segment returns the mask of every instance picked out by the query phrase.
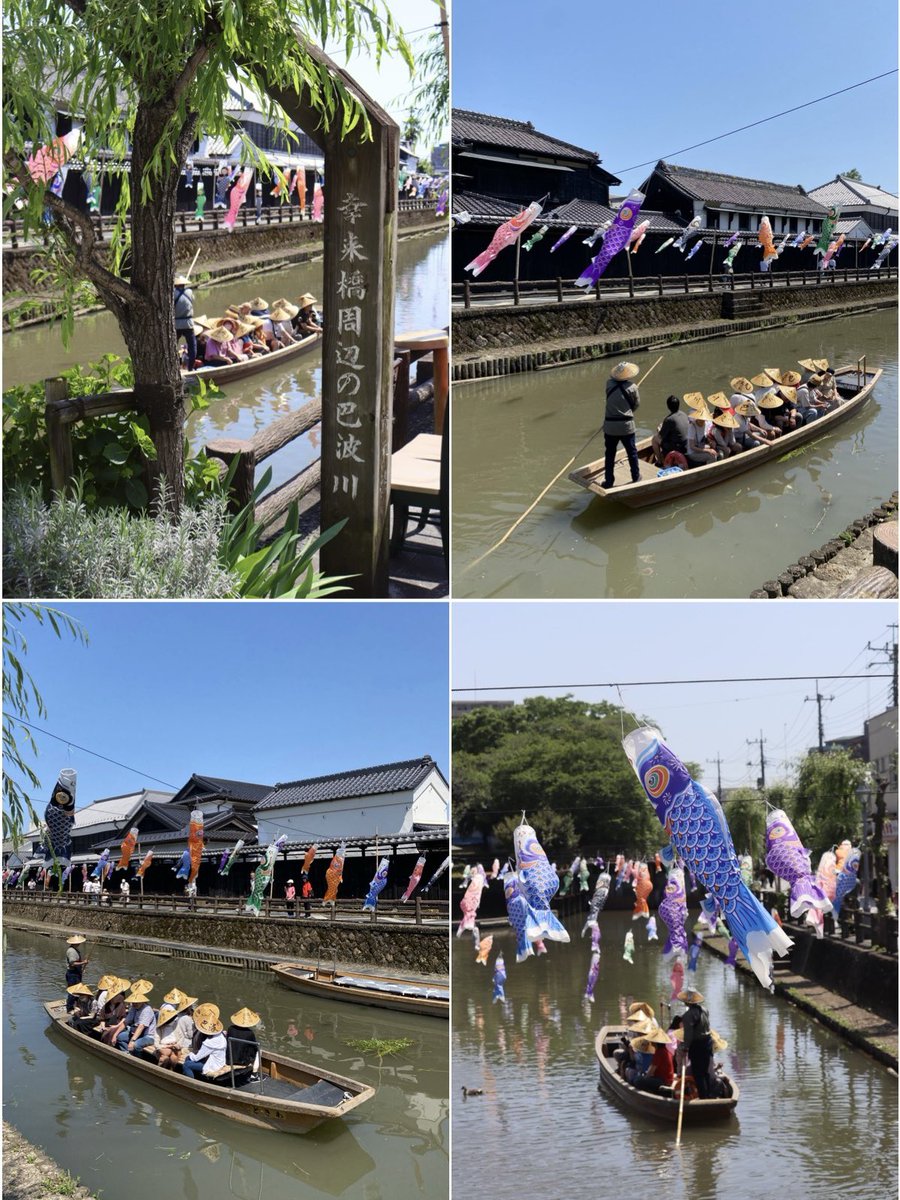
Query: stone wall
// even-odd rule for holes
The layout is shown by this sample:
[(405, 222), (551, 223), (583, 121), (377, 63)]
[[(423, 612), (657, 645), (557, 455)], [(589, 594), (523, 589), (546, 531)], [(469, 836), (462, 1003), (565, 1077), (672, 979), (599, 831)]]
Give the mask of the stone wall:
[(895, 1023), (898, 1015), (897, 958), (832, 938), (819, 939), (791, 924), (788, 931), (794, 942), (790, 955), (791, 970), (844, 997), (853, 1003)]
[[(453, 310), (453, 344), (455, 356), (488, 354), (492, 350), (518, 346), (545, 346), (556, 341), (578, 339), (584, 341), (640, 330), (688, 329), (709, 322), (720, 322), (722, 295), (718, 292), (710, 294), (672, 295), (596, 302), (591, 300), (521, 306), (486, 307)], [(896, 299), (896, 281), (888, 279), (817, 287), (794, 287), (765, 290), (766, 311), (771, 314), (815, 308), (824, 311), (870, 300)], [(741, 322), (728, 323), (733, 328), (740, 328)]]
[(302, 917), (258, 919), (238, 915), (158, 914), (62, 905), (36, 905), (4, 898), (3, 917), (22, 918), (32, 923), (75, 930), (89, 938), (92, 930), (125, 935), (137, 941), (146, 937), (168, 942), (278, 955), (285, 958), (334, 958), (345, 964), (376, 965), (389, 971), (399, 969), (424, 974), (445, 975), (449, 974), (449, 929), (431, 926), (409, 926), (392, 923), (370, 924), (361, 922), (308, 920)]

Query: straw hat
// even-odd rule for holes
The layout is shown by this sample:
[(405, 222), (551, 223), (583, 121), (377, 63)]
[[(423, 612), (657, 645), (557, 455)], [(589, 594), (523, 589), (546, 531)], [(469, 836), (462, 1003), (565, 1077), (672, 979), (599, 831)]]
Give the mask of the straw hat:
[(205, 329), (209, 329), (213, 326), (214, 322), (210, 321), (208, 317), (204, 314), (199, 316), (195, 316), (193, 319), (195, 325), (199, 325)]
[(318, 302), (312, 293), (307, 292), (300, 296), (298, 299), (299, 310), (317, 304)]
[(643, 1013), (627, 1021), (627, 1033), (634, 1035), (646, 1035), (652, 1032), (657, 1026), (656, 1021), (646, 1017)]
[(131, 983), (126, 979), (114, 977), (113, 982), (108, 990), (108, 999), (113, 999), (117, 996), (127, 993), (131, 988)]
[(763, 367), (763, 373), (771, 382), (780, 383), (782, 382), (780, 369), (773, 368)]
[(268, 310), (268, 301), (259, 296), (249, 301), (251, 310)]
[(194, 1021), (198, 1030), (205, 1034), (210, 1035), (222, 1033), (224, 1028), (218, 1016), (218, 1013), (211, 1010), (216, 1006), (204, 1005), (195, 1010)]
[(692, 392), (684, 395), (683, 398), (685, 403), (689, 408), (696, 409), (705, 407), (706, 402), (703, 392)]
[(242, 318), (240, 323), (250, 329), (258, 329), (263, 327), (265, 323), (264, 319), (251, 314)]
[(814, 387), (819, 387), (824, 380), (824, 375), (817, 373), (810, 375), (806, 382), (810, 384)]
[(652, 1043), (650, 1038), (644, 1035), (631, 1039), (631, 1045), (635, 1051), (641, 1053), (652, 1052)]
[(610, 373), (611, 377), (615, 380), (620, 381), (630, 380), (639, 374), (639, 367), (631, 362), (621, 362), (614, 367)]
[(720, 1052), (728, 1048), (728, 1042), (719, 1035), (715, 1030), (711, 1029), (710, 1034), (712, 1041), (712, 1047), (714, 1052)]
[(704, 999), (703, 994), (692, 988), (688, 988), (677, 994), (677, 999), (687, 1004), (700, 1004)]
[(299, 312), (299, 307), (293, 304), (285, 298), (281, 297), (276, 300), (275, 307), (286, 311), (291, 318), (296, 317)]
[(86, 942), (86, 938), (80, 935), (74, 935), (67, 939), (67, 944), (70, 945), (75, 946), (83, 944)]
[(786, 400), (793, 405), (796, 398), (796, 388), (792, 386), (783, 386), (778, 388), (778, 393)]
[(93, 990), (87, 985), (83, 983), (77, 983), (66, 988), (67, 993), (71, 995), (92, 996), (94, 995)]
[(629, 1005), (629, 1018), (637, 1013), (643, 1013), (651, 1018), (655, 1018), (655, 1011), (649, 1003), (643, 1002), (635, 1002)]
[(148, 994), (153, 990), (153, 983), (148, 980), (140, 979), (133, 983), (132, 986), (133, 990), (144, 992)]
[(112, 974), (105, 974), (98, 979), (97, 988), (98, 991), (108, 991), (117, 981), (117, 977)]
[(670, 1040), (670, 1034), (659, 1026), (653, 1033), (647, 1035), (646, 1039), (647, 1043), (668, 1045)]
[(741, 416), (745, 417), (760, 416), (760, 409), (758, 405), (754, 400), (749, 399), (735, 406), (735, 412)]
[(714, 414), (707, 408), (705, 407), (701, 409), (692, 410), (688, 415), (689, 420), (701, 420), (705, 422), (711, 420)]
[(231, 1016), (231, 1023), (242, 1028), (251, 1029), (260, 1023), (261, 1017), (246, 1006)]
[(189, 286), (189, 280), (184, 274), (179, 274), (174, 277), (173, 286), (182, 286), (186, 287)]
[(683, 1028), (679, 1027), (679, 1028), (667, 1030), (668, 1036), (678, 1041), (683, 1041), (684, 1035)]
[(766, 394), (757, 400), (760, 409), (770, 409), (782, 407), (784, 402), (774, 391)]
[(802, 382), (802, 375), (798, 372), (789, 370), (782, 373), (780, 382), (784, 385), (790, 387), (795, 387)]
[(175, 1017), (177, 1013), (177, 1009), (175, 1005), (170, 1003), (163, 1003), (159, 1009), (157, 1019), (157, 1027), (160, 1027)]
[(170, 990), (163, 998), (163, 1002), (168, 1005), (173, 1005), (181, 1011), (193, 1004), (196, 1003), (197, 997), (191, 997), (182, 992), (179, 988), (175, 987)]
[(125, 998), (126, 1004), (145, 1004), (149, 1002), (149, 998), (147, 994), (134, 986), (131, 992)]
[(292, 313), (286, 308), (277, 303), (270, 309), (270, 316), (272, 320), (277, 321), (289, 320), (293, 316), (297, 315), (299, 311), (296, 307)]
[(823, 358), (815, 359), (798, 360), (799, 365), (809, 372), (819, 372), (828, 369), (828, 360)]
[(773, 381), (766, 373), (760, 373), (751, 378), (751, 382), (755, 389), (762, 388), (771, 388)]
[(730, 382), (730, 386), (733, 392), (745, 395), (752, 396), (754, 392), (754, 386), (753, 382), (745, 377), (734, 377)]
[(731, 409), (731, 404), (730, 399), (726, 396), (724, 392), (719, 391), (707, 397), (707, 402), (716, 408), (723, 409)]
[(218, 1018), (220, 1015), (219, 1007), (213, 1003), (209, 1002), (204, 1002), (196, 1007), (194, 1014), (195, 1020), (195, 1024), (198, 1016)]
[(721, 411), (713, 420), (713, 423), (721, 427), (734, 429), (740, 427), (740, 422), (731, 410)]
[(209, 323), (201, 324), (199, 320), (196, 319), (192, 321), (192, 329), (196, 337), (209, 331)]
[[(250, 332), (253, 326), (234, 317), (226, 317), (216, 322), (208, 331), (213, 340), (218, 340), (216, 336), (218, 334), (227, 336), (228, 341), (240, 337)], [(226, 321), (235, 327), (233, 328), (226, 328)]]

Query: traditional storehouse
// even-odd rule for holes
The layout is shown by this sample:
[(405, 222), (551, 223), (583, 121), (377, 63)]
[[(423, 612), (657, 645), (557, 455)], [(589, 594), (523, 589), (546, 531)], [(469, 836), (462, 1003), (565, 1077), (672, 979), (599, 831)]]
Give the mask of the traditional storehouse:
[(839, 174), (831, 181), (810, 190), (809, 196), (826, 207), (836, 206), (841, 212), (841, 221), (836, 231), (846, 233), (849, 240), (850, 232), (857, 238), (866, 230), (861, 240), (890, 228), (896, 231), (898, 227), (898, 197), (884, 189)]

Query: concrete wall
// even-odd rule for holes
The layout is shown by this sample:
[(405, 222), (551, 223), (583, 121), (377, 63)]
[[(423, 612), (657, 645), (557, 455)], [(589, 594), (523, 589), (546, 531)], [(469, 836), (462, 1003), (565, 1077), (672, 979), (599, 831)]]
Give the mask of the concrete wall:
[[(525, 345), (546, 345), (555, 341), (578, 339), (584, 341), (615, 333), (626, 333), (639, 330), (689, 329), (705, 322), (718, 322), (721, 318), (722, 293), (711, 293), (602, 301), (576, 301), (514, 307), (455, 309), (452, 320), (454, 356), (486, 354), (492, 350)], [(834, 285), (765, 289), (764, 294), (767, 311), (774, 313), (896, 297), (896, 281), (887, 279)]]
[(788, 931), (795, 942), (790, 954), (791, 970), (896, 1024), (898, 1012), (897, 958), (832, 939), (818, 939), (792, 925)]
[(434, 772), (429, 778), (425, 780), (416, 792), (413, 804), (409, 811), (404, 829), (412, 829), (413, 824), (449, 824), (449, 794), (447, 786)]
[[(280, 955), (286, 959), (328, 957), (344, 963), (379, 964), (386, 970), (399, 969), (420, 973), (441, 975), (449, 973), (449, 929), (429, 926), (365, 925), (355, 922), (306, 920), (302, 918), (252, 918), (244, 916), (132, 913), (98, 909), (40, 906), (4, 898), (3, 916), (23, 918), (33, 923), (76, 930), (90, 940), (91, 929), (126, 935), (131, 939), (154, 938), (167, 942)], [(60, 961), (65, 947), (61, 939)]]

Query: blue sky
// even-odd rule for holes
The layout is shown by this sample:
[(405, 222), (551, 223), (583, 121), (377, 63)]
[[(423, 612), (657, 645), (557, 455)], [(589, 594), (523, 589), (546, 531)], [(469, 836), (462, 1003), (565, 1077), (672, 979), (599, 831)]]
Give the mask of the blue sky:
[[(48, 717), (35, 721), (57, 735), (181, 787), (194, 771), (266, 784), (431, 754), (446, 776), (448, 769), (448, 617), (446, 604), (337, 602), (255, 603), (90, 603), (57, 605), (80, 620), (90, 639), (86, 648), (27, 620), (27, 664), (46, 702)], [(163, 786), (38, 734), (39, 812), (62, 765), (78, 770), (78, 808), (102, 797)]]
[[(886, 626), (897, 618), (893, 603), (676, 602), (456, 602), (452, 627), (453, 687), (706, 678), (865, 673), (868, 664), (884, 656), (865, 650), (867, 641), (879, 647), (893, 640)], [(722, 755), (723, 786), (752, 785), (758, 773), (759, 748), (746, 746), (747, 739), (766, 738), (767, 782), (786, 777), (784, 764), (817, 743), (817, 705), (804, 700), (816, 694), (814, 682), (624, 687), (621, 701), (627, 709), (658, 723), (676, 754), (701, 764)], [(823, 709), (825, 738), (861, 733), (863, 720), (888, 707), (889, 679), (822, 681), (821, 694), (836, 698)], [(577, 699), (620, 702), (614, 689), (575, 691)], [(481, 696), (520, 699), (527, 693), (485, 693)], [(705, 778), (715, 786), (717, 767), (705, 764)], [(564, 695), (566, 690), (540, 689), (529, 694)], [(470, 699), (471, 693), (453, 693), (456, 699)]]
[(889, 77), (768, 124), (682, 155), (672, 152), (897, 67), (897, 6), (894, 0), (857, 0), (851, 6), (837, 0), (784, 0), (775, 6), (671, 4), (654, 0), (639, 7), (586, 0), (568, 0), (554, 8), (531, 0), (455, 0), (452, 21), (452, 105), (532, 122), (541, 131), (598, 152), (606, 168), (623, 179), (623, 190), (639, 185), (650, 168), (620, 174), (624, 168), (668, 155), (677, 163), (812, 188), (832, 179), (838, 172), (857, 167), (866, 182), (897, 190), (897, 75)]

